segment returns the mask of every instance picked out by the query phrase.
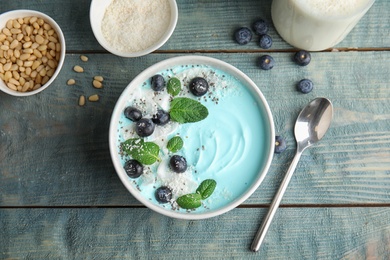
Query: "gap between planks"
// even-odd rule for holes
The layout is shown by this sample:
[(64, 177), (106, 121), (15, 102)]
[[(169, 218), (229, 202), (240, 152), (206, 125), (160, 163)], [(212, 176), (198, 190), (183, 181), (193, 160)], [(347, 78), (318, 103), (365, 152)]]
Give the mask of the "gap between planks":
[[(177, 54), (200, 53), (234, 53), (238, 54), (253, 53), (286, 53), (295, 52), (300, 49), (281, 49), (265, 50), (261, 49), (255, 50), (241, 50), (237, 49), (227, 50), (201, 50), (195, 49), (193, 50), (158, 50), (151, 53), (152, 54)], [(390, 47), (376, 48), (363, 48), (347, 47), (349, 48), (343, 47), (345, 48), (333, 48), (318, 52), (371, 52), (376, 51), (374, 52), (390, 51)], [(103, 50), (88, 50), (82, 51), (72, 50), (68, 50), (65, 54), (112, 54), (107, 51)]]
[[(369, 204), (365, 203), (363, 204), (296, 204), (280, 205), (279, 208), (377, 208), (390, 207), (390, 203), (373, 203)], [(92, 208), (148, 208), (142, 205), (97, 205), (93, 206), (77, 205), (66, 205), (64, 206), (0, 206), (0, 210), (3, 209), (71, 209)], [(237, 208), (267, 208), (271, 205), (267, 204), (245, 204), (237, 206)]]

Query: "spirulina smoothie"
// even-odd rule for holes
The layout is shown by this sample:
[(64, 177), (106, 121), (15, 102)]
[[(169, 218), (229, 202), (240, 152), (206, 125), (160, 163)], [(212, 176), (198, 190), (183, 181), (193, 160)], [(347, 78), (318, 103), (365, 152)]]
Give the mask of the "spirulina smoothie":
[[(198, 122), (181, 124), (171, 120), (166, 125), (156, 126), (152, 135), (144, 138), (145, 142), (152, 142), (160, 146), (159, 161), (145, 167), (142, 175), (137, 178), (128, 178), (128, 182), (132, 183), (143, 196), (157, 205), (174, 211), (185, 212), (189, 211), (177, 205), (176, 198), (194, 192), (203, 180), (210, 179), (216, 181), (216, 187), (211, 196), (201, 202), (203, 206), (190, 210), (196, 213), (222, 208), (243, 195), (254, 182), (266, 160), (264, 154), (269, 150), (268, 141), (267, 124), (265, 112), (260, 107), (260, 102), (246, 86), (234, 77), (226, 73), (222, 70), (205, 65), (191, 64), (184, 64), (179, 66), (170, 67), (158, 73), (167, 81), (174, 77), (180, 80), (182, 89), (176, 97), (186, 97), (198, 101), (208, 109), (208, 117)], [(123, 109), (129, 106), (136, 107), (142, 111), (143, 117), (150, 118), (157, 113), (157, 109), (170, 110), (170, 103), (173, 98), (165, 89), (161, 91), (154, 91), (151, 87), (151, 80), (147, 79), (141, 84), (133, 88)], [(122, 113), (117, 131), (117, 148), (123, 166), (131, 157), (122, 151), (121, 146), (126, 140), (133, 138), (139, 138), (135, 130), (135, 122), (130, 120)], [(202, 77), (209, 83), (209, 90), (204, 96), (198, 97), (193, 95), (188, 88), (189, 82), (196, 77)], [(188, 166), (184, 173), (176, 173), (170, 169), (169, 160), (174, 154), (180, 155), (186, 159)], [(169, 203), (161, 203), (156, 200), (155, 191), (162, 186), (169, 187), (172, 192), (172, 198)], [(167, 148), (167, 142), (174, 136), (179, 136), (183, 141), (183, 147), (175, 153), (170, 152)]]

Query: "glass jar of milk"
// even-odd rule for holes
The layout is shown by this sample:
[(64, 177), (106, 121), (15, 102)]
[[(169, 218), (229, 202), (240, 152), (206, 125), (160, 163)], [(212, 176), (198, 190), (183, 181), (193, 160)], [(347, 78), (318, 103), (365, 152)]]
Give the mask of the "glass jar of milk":
[(373, 4), (376, 0), (273, 0), (271, 10), (273, 23), (280, 36), (288, 43), (298, 48), (310, 51), (318, 51), (330, 48), (341, 42)]

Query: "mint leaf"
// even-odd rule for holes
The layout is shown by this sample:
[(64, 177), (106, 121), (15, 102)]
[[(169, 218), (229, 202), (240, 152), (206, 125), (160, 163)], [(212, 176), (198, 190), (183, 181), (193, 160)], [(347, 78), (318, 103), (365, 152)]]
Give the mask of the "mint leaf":
[(178, 136), (175, 136), (168, 141), (167, 145), (167, 149), (173, 153), (174, 153), (178, 151), (182, 148), (184, 143), (183, 142), (182, 138)]
[(179, 206), (185, 209), (192, 209), (197, 208), (201, 206), (201, 200), (202, 198), (200, 194), (196, 193), (190, 193), (192, 194), (187, 194), (179, 197), (176, 201)]
[(181, 84), (180, 80), (174, 77), (169, 79), (167, 85), (167, 90), (170, 95), (175, 96), (179, 94), (181, 90)]
[(203, 105), (199, 102), (190, 98), (182, 97), (174, 98), (171, 102), (170, 116), (172, 120), (181, 123), (189, 123), (196, 122), (200, 121), (204, 119), (208, 116), (208, 109)]
[(127, 140), (121, 144), (123, 151), (129, 155), (134, 159), (145, 165), (150, 165), (156, 162), (156, 161), (160, 161), (159, 157), (158, 157), (160, 149), (158, 145), (152, 142), (146, 142), (142, 139), (138, 138), (133, 138)]
[(200, 184), (196, 191), (196, 193), (200, 194), (203, 200), (207, 198), (213, 193), (216, 187), (216, 181), (212, 179), (206, 179)]

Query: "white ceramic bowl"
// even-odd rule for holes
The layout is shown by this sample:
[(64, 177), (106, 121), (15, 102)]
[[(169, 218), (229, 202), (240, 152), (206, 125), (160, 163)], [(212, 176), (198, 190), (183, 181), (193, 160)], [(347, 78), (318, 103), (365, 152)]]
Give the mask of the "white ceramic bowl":
[(61, 46), (60, 60), (58, 61), (58, 65), (54, 73), (47, 83), (35, 90), (26, 92), (21, 92), (13, 90), (9, 88), (5, 85), (4, 81), (0, 80), (0, 90), (8, 94), (21, 97), (24, 96), (30, 96), (38, 93), (44, 90), (51, 85), (58, 75), (64, 63), (66, 47), (65, 40), (63, 33), (59, 25), (50, 17), (44, 13), (32, 10), (25, 10), (21, 9), (19, 10), (15, 10), (4, 13), (0, 15), (0, 27), (1, 29), (5, 27), (8, 20), (17, 18), (21, 18), (33, 16), (44, 19), (44, 21), (51, 25), (51, 26), (56, 32), (58, 36)]
[[(123, 57), (137, 57), (146, 55), (156, 50), (162, 46), (170, 37), (175, 29), (178, 17), (178, 9), (177, 4), (175, 0), (168, 0), (170, 7), (170, 19), (169, 24), (166, 31), (161, 38), (145, 49), (134, 52), (127, 52), (123, 51), (109, 43), (102, 33), (102, 21), (104, 17), (106, 10), (112, 2), (114, 0), (92, 0), (90, 8), (90, 21), (93, 33), (94, 33), (95, 37), (101, 46), (113, 54)], [(131, 28), (123, 28), (123, 30), (131, 30)]]
[[(148, 68), (135, 77), (123, 92), (117, 102), (112, 114), (109, 132), (109, 146), (113, 164), (117, 173), (124, 185), (136, 199), (151, 209), (166, 216), (181, 219), (203, 219), (213, 217), (224, 213), (236, 207), (246, 200), (260, 185), (267, 173), (273, 157), (275, 141), (274, 126), (272, 115), (266, 100), (256, 84), (245, 74), (233, 66), (220, 60), (203, 56), (180, 56), (162, 61)], [(206, 125), (196, 126), (199, 122), (189, 126), (192, 132), (185, 132), (184, 145), (188, 155), (198, 156), (197, 147), (204, 146), (212, 151), (211, 146), (218, 148), (212, 156), (200, 155), (195, 167), (199, 172), (195, 170), (190, 173), (200, 179), (199, 183), (205, 179), (215, 179), (217, 183), (217, 188), (202, 208), (191, 211), (178, 210), (152, 200), (154, 190), (159, 184), (157, 180), (166, 169), (161, 164), (168, 165), (167, 160), (158, 163), (158, 173), (153, 172), (149, 180), (145, 179), (137, 183), (138, 179), (132, 179), (128, 177), (123, 167), (126, 160), (121, 155), (120, 144), (127, 139), (126, 135), (135, 124), (123, 117), (123, 111), (133, 100), (138, 99), (133, 93), (148, 101), (148, 97), (154, 97), (155, 93), (147, 85), (153, 75), (160, 74), (170, 77), (169, 73), (174, 73), (179, 79), (183, 75), (183, 86), (191, 75), (210, 71), (209, 82), (214, 82), (218, 88), (230, 87), (233, 92), (226, 91), (231, 99), (219, 99), (215, 105), (211, 104), (209, 108), (209, 115), (204, 121)], [(234, 155), (224, 165), (225, 169), (221, 169), (219, 165), (215, 167), (215, 162), (224, 161), (230, 157), (229, 153), (238, 150), (241, 145), (248, 145), (249, 149)], [(152, 181), (156, 177), (156, 182), (150, 190), (147, 195), (141, 193), (142, 182)], [(219, 90), (210, 93), (200, 99), (208, 106), (211, 101), (211, 96)], [(254, 111), (254, 117), (245, 118), (241, 116), (244, 111), (249, 112)], [(248, 95), (251, 101), (244, 105), (240, 96)], [(199, 138), (207, 137), (194, 145), (190, 143), (192, 138)], [(229, 107), (233, 107), (231, 111), (239, 111), (238, 116), (228, 114)], [(206, 171), (201, 170), (202, 160), (206, 160), (205, 167)], [(255, 166), (246, 169), (248, 162), (254, 162)], [(229, 129), (242, 129), (232, 135)], [(163, 157), (168, 155), (162, 149), (159, 154)], [(141, 88), (151, 92), (136, 92)], [(172, 133), (177, 133), (181, 129), (174, 129)], [(164, 100), (164, 95), (162, 99), (158, 97), (153, 100)], [(162, 137), (157, 137), (156, 142), (160, 141)], [(219, 81), (214, 75), (224, 80)], [(207, 97), (210, 101), (203, 101)], [(211, 171), (212, 167), (218, 169)], [(221, 115), (218, 111), (223, 111)]]

